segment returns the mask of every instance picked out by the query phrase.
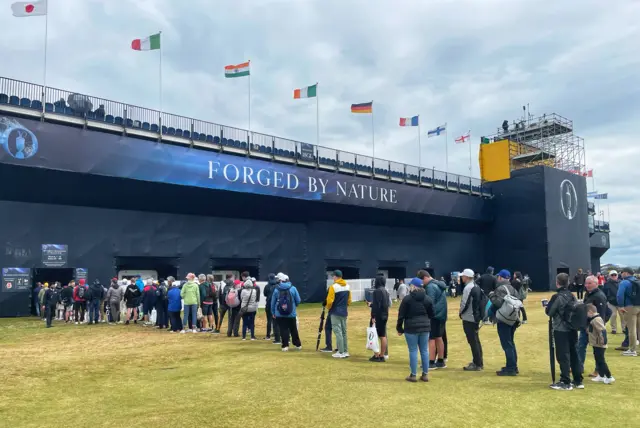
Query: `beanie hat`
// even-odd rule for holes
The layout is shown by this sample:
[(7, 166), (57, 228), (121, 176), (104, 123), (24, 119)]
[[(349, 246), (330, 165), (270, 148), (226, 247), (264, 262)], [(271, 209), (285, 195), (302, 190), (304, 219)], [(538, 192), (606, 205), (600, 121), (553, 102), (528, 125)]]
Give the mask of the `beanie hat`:
[(502, 269), (498, 274), (499, 277), (507, 279), (511, 277), (511, 275), (509, 271), (505, 269)]
[(344, 277), (343, 276), (342, 271), (340, 270), (334, 270), (333, 275), (334, 276), (340, 278)]

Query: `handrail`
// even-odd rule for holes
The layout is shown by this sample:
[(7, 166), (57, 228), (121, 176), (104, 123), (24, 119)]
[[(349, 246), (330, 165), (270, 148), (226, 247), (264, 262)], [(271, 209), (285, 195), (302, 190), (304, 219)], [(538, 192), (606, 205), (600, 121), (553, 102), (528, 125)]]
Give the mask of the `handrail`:
[(482, 185), (480, 179), (416, 166), (344, 151), (275, 136), (186, 117), (93, 96), (86, 95), (8, 78), (0, 77), (0, 104), (7, 104), (47, 113), (75, 116), (90, 121), (104, 121), (111, 124), (158, 133), (159, 139), (173, 137), (185, 138), (192, 141), (219, 142), (249, 153), (263, 153), (282, 160), (309, 164), (313, 164), (317, 167), (373, 176), (379, 178), (487, 196), (491, 195), (490, 189)]

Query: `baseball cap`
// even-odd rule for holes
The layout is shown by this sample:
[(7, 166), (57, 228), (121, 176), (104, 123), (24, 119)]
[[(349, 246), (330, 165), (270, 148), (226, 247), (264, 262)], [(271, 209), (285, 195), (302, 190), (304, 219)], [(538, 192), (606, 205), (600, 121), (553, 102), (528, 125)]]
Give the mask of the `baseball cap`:
[(473, 270), (469, 269), (464, 269), (460, 275), (463, 276), (471, 278), (475, 278), (474, 277), (475, 274)]
[(618, 275), (618, 272), (614, 270), (610, 271), (609, 274), (610, 276), (617, 275)]
[(343, 275), (341, 270), (336, 270), (333, 272), (333, 276), (340, 278), (344, 277), (343, 276)]
[(410, 282), (409, 285), (411, 285), (422, 288), (423, 287), (423, 283), (422, 279), (415, 277), (417, 278), (413, 278)]
[(289, 281), (289, 277), (285, 274), (281, 272), (277, 274), (276, 277), (280, 282), (287, 282)]
[(508, 270), (504, 269), (498, 273), (498, 276), (503, 278), (507, 279), (511, 277), (511, 273)]

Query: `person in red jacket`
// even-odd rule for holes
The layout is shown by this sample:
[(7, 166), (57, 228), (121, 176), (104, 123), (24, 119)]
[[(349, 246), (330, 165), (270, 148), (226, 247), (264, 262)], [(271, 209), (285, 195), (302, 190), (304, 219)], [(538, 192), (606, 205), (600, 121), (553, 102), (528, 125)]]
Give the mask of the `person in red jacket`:
[(88, 290), (85, 283), (85, 279), (80, 279), (77, 286), (73, 289), (74, 312), (75, 318), (75, 324), (84, 323), (86, 308), (86, 301)]

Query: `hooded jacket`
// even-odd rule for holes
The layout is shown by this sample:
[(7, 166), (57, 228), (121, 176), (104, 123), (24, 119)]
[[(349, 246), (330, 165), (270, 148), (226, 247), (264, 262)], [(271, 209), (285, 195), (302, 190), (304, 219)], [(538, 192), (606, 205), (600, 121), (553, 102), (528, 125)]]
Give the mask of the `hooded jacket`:
[(256, 312), (258, 308), (258, 295), (256, 292), (252, 282), (250, 280), (251, 284), (249, 285), (245, 284), (242, 289), (240, 295), (241, 302), (239, 307), (245, 312)]
[(639, 281), (632, 276), (628, 276), (620, 282), (618, 290), (617, 297), (618, 307), (623, 307), (633, 306), (632, 297), (632, 292), (634, 284)]
[(596, 317), (589, 318), (588, 335), (588, 343), (593, 347), (603, 348), (607, 348), (607, 339), (605, 333), (604, 333), (606, 329), (604, 321), (599, 315), (594, 316)]
[(568, 332), (572, 330), (570, 326), (564, 317), (565, 311), (568, 304), (577, 300), (568, 288), (564, 287), (558, 289), (556, 294), (552, 296), (545, 310), (546, 314), (552, 319), (552, 327), (554, 331)]
[(264, 288), (264, 293), (266, 301), (266, 307), (269, 311), (271, 310), (271, 306), (270, 304), (272, 296), (278, 284), (278, 282), (275, 277), (275, 274), (271, 273), (268, 277), (268, 281)]
[(168, 311), (173, 312), (179, 312), (182, 310), (181, 293), (181, 289), (176, 286), (171, 286), (168, 291), (167, 295), (168, 303)]
[(141, 295), (141, 292), (138, 288), (135, 283), (130, 283), (127, 287), (126, 292), (125, 290), (124, 298), (126, 302), (128, 307), (133, 308), (138, 306), (138, 302)]
[(73, 296), (74, 288), (69, 286), (70, 285), (65, 285), (62, 290), (61, 293), (61, 298), (62, 302), (66, 305), (70, 305), (73, 301)]
[(481, 276), (479, 280), (477, 285), (488, 295), (490, 293), (494, 291), (497, 286), (497, 278), (491, 273), (487, 272)]
[(375, 319), (386, 320), (388, 319), (389, 305), (389, 295), (386, 289), (386, 281), (384, 277), (380, 276), (375, 278), (374, 288), (371, 304), (371, 317)]
[(205, 282), (199, 284), (200, 304), (212, 305), (215, 299), (215, 296), (209, 296), (211, 287), (211, 285), (209, 282), (205, 281)]
[(596, 287), (595, 289), (590, 292), (586, 292), (584, 299), (584, 304), (593, 304), (596, 308), (600, 316), (603, 320), (606, 319), (606, 315), (608, 307), (607, 303), (607, 299), (603, 291)]
[(93, 300), (102, 300), (104, 297), (104, 289), (100, 283), (100, 282), (96, 281), (89, 287), (89, 291), (90, 299)]
[(183, 286), (181, 292), (181, 296), (184, 301), (184, 305), (199, 305), (200, 301), (200, 296), (199, 287), (197, 283), (193, 281), (187, 281)]
[(606, 282), (603, 287), (603, 291), (607, 299), (607, 302), (612, 305), (618, 307), (617, 295), (619, 287), (619, 281), (609, 278)]
[(110, 304), (118, 304), (122, 300), (123, 296), (122, 290), (120, 288), (116, 282), (115, 282), (111, 284), (111, 286), (107, 292), (106, 299)]
[(156, 288), (155, 286), (151, 284), (152, 285), (146, 285), (143, 289), (143, 305), (148, 307), (149, 308), (155, 306), (157, 298), (156, 293)]
[(430, 332), (431, 328), (430, 318), (434, 318), (435, 314), (432, 299), (426, 293), (424, 289), (417, 287), (407, 295), (402, 301), (400, 305), (396, 329), (398, 333), (403, 333), (414, 334)]
[[(300, 296), (296, 288), (289, 282), (279, 283), (275, 289), (271, 299), (271, 309), (272, 313), (277, 317), (296, 318), (297, 315), (296, 310), (301, 301)], [(280, 291), (288, 290), (291, 295), (292, 299), (293, 308), (290, 314), (281, 314), (278, 309), (278, 303)]]
[(434, 279), (433, 279), (426, 285), (426, 291), (427, 295), (431, 298), (434, 306), (434, 318), (440, 321), (446, 321), (447, 319), (448, 312), (446, 295), (446, 291), (447, 287), (445, 283)]
[(335, 281), (335, 283), (328, 289), (327, 304), (326, 306), (329, 311), (329, 315), (333, 315), (347, 317), (348, 315), (348, 307), (351, 303), (352, 299), (350, 288), (344, 279), (340, 278)]

